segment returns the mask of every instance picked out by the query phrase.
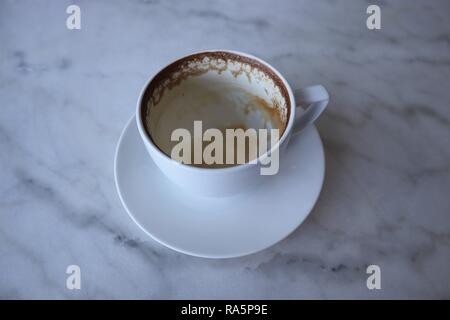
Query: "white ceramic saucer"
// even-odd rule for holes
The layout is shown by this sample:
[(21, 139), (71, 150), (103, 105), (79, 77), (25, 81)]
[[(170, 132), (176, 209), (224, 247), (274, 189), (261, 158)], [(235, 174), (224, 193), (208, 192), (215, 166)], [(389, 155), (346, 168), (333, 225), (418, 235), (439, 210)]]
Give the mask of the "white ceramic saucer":
[(298, 135), (291, 137), (287, 151), (280, 160), (280, 172), (274, 176), (267, 176), (268, 180), (258, 187), (244, 194), (223, 198), (212, 198), (190, 195), (167, 179), (158, 169), (147, 152), (137, 130), (134, 115), (124, 128), (118, 143), (115, 159), (115, 180), (120, 199), (130, 216), (143, 231), (160, 243), (179, 252), (195, 256), (211, 258), (223, 258), (243, 256), (262, 250), (280, 241), (297, 228), (306, 218), (316, 202), (323, 184), (325, 165), (323, 148), (318, 132), (313, 125)]

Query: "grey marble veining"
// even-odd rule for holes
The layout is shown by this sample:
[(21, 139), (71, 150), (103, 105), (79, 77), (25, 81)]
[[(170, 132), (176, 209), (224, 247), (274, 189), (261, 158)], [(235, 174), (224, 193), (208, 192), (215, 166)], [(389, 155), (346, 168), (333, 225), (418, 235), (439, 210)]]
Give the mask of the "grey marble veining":
[[(450, 26), (448, 1), (259, 1), (171, 1), (149, 0), (121, 1), (19, 1), (0, 0), (0, 298), (418, 298), (450, 298)], [(133, 112), (137, 96), (146, 79), (169, 61), (186, 53), (209, 48), (228, 48), (252, 53), (277, 66), (295, 88), (321, 82), (331, 91), (332, 99), (329, 109), (317, 123), (325, 147), (327, 168), (325, 184), (317, 205), (304, 224), (285, 240), (262, 252), (242, 258), (216, 261), (190, 257), (166, 249), (150, 239), (128, 218), (116, 194), (113, 175), (113, 157), (120, 132)], [(367, 5), (378, 2), (382, 9), (382, 30), (370, 32), (365, 25)], [(82, 30), (66, 30), (66, 6), (77, 3), (82, 9)], [(82, 290), (66, 290), (66, 266), (78, 264), (82, 271)], [(382, 290), (366, 289), (366, 266), (378, 264), (382, 272)]]

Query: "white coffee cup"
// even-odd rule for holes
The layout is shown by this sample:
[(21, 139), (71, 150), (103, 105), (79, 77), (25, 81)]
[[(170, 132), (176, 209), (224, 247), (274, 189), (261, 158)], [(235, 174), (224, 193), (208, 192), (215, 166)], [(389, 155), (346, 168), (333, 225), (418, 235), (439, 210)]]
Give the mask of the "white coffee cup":
[[(261, 166), (268, 154), (261, 155), (255, 163), (245, 163), (230, 167), (218, 168), (212, 168), (198, 167), (181, 163), (172, 159), (156, 140), (162, 141), (160, 137), (156, 137), (156, 129), (153, 129), (153, 136), (149, 129), (148, 121), (158, 126), (159, 119), (167, 118), (169, 111), (160, 110), (152, 115), (152, 111), (165, 94), (187, 78), (199, 76), (211, 76), (211, 80), (223, 76), (230, 85), (227, 90), (232, 90), (233, 86), (246, 86), (262, 95), (264, 99), (275, 101), (284, 120), (282, 135), (270, 152), (278, 151), (281, 158), (286, 149), (290, 136), (301, 132), (305, 127), (314, 122), (325, 109), (329, 100), (329, 94), (322, 85), (316, 85), (293, 91), (283, 76), (274, 68), (266, 62), (249, 54), (226, 50), (212, 50), (195, 53), (176, 60), (162, 69), (153, 77), (145, 85), (138, 99), (136, 115), (137, 126), (141, 137), (148, 152), (157, 166), (170, 180), (190, 193), (206, 196), (226, 196), (247, 191), (261, 182), (271, 178), (261, 175)], [(161, 130), (165, 131), (165, 125)], [(296, 99), (300, 101), (298, 105)]]

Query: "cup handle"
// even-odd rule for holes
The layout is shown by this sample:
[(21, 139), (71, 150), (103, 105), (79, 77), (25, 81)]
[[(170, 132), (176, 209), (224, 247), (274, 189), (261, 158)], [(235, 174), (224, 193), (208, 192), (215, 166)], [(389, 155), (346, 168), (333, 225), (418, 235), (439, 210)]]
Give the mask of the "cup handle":
[(310, 124), (314, 122), (326, 108), (328, 104), (329, 100), (329, 94), (323, 85), (315, 85), (295, 90), (294, 93), (297, 103), (297, 108), (301, 108), (299, 107), (302, 106), (306, 108), (301, 114), (296, 117), (294, 124), (293, 133), (295, 134), (301, 131)]

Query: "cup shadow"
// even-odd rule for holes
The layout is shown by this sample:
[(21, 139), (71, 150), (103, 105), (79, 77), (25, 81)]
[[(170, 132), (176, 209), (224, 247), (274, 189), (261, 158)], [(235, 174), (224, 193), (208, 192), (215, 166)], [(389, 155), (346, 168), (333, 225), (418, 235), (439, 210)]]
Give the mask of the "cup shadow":
[[(341, 175), (342, 164), (341, 162), (346, 160), (341, 155), (345, 151), (339, 143), (332, 138), (335, 136), (335, 130), (336, 126), (333, 126), (333, 116), (327, 115), (327, 110), (316, 123), (317, 128), (323, 144), (325, 156), (325, 174), (323, 186), (317, 202), (308, 216), (302, 224), (285, 239), (280, 244), (298, 239), (305, 232), (310, 228), (315, 221), (325, 221), (334, 214), (332, 211), (329, 204), (337, 201), (338, 191), (342, 182)], [(331, 108), (339, 108), (334, 106)]]

